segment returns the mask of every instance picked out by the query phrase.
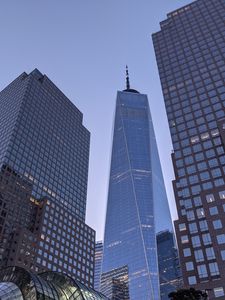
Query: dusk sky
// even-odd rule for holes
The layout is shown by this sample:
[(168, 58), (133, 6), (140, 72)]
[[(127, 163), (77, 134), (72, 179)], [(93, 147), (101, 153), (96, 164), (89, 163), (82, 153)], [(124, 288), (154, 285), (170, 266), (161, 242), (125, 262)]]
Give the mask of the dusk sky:
[(129, 66), (131, 87), (136, 89), (148, 95), (162, 167), (172, 215), (174, 219), (176, 215), (171, 182), (174, 177), (170, 155), (172, 148), (162, 94), (151, 37), (152, 33), (160, 30), (159, 22), (165, 19), (167, 13), (192, 2), (187, 0), (59, 0), (7, 0), (0, 3), (0, 37), (1, 41), (0, 58), (0, 91), (23, 71), (29, 72), (36, 68), (49, 77), (80, 110), (84, 116), (84, 124), (91, 133), (91, 140), (87, 208), (86, 222), (97, 231), (97, 239), (103, 239), (111, 151), (113, 120), (117, 90), (125, 89), (125, 65)]

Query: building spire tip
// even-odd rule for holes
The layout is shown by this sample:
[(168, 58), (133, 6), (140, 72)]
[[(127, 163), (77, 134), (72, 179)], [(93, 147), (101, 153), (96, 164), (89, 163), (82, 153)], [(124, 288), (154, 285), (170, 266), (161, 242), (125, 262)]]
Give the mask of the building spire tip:
[(128, 66), (126, 64), (126, 89), (129, 90), (130, 88), (129, 74), (128, 70)]

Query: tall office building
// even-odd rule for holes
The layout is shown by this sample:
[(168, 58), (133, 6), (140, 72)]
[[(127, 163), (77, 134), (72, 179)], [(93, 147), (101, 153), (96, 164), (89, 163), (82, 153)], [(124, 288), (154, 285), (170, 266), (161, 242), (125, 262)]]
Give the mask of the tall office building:
[(190, 4), (168, 14), (168, 18), (161, 23), (161, 30), (153, 35), (153, 39), (166, 108), (174, 150), (172, 157), (175, 172), (174, 189), (178, 215), (178, 219), (175, 223), (183, 276), (185, 287), (192, 286), (202, 290), (209, 289), (209, 299), (224, 299), (225, 295), (225, 165), (225, 109), (225, 66), (224, 62), (225, 54), (225, 27), (224, 23), (225, 9), (225, 0), (198, 0)]
[(48, 78), (36, 69), (29, 74), (23, 73), (4, 89), (0, 94), (0, 186), (0, 267), (14, 265), (21, 266), (33, 272), (38, 272), (48, 270), (62, 272), (81, 281), (89, 286), (93, 287), (95, 231), (85, 224), (85, 214), (89, 151), (89, 133), (82, 123), (82, 114), (70, 101)]
[(84, 221), (85, 217), (87, 184), (89, 153), (89, 143), (90, 135), (88, 131), (82, 124), (82, 114), (70, 100), (44, 75), (43, 75), (36, 69), (29, 74), (23, 73), (9, 85), (0, 93), (0, 113), (1, 119), (0, 134), (1, 138), (0, 149), (0, 167), (4, 164), (9, 165), (16, 172), (22, 174), (28, 178), (33, 182), (33, 192), (34, 197), (49, 196), (56, 204), (60, 202), (65, 206), (75, 213), (77, 217)]
[[(136, 299), (159, 299), (159, 285), (156, 240), (156, 232), (162, 229), (167, 229), (172, 227), (158, 154), (154, 132), (147, 96), (135, 90), (130, 88), (128, 73), (127, 74), (127, 89), (117, 93), (111, 163), (105, 231), (102, 273), (103, 277), (114, 270), (124, 267), (128, 267), (129, 296), (131, 300)], [(159, 217), (162, 222), (160, 224)]]
[(101, 277), (101, 281), (102, 293), (107, 296), (110, 300), (128, 300), (130, 299), (129, 294), (129, 286), (128, 277), (129, 279), (128, 272), (128, 267), (127, 265), (112, 270), (108, 272), (103, 273)]
[(95, 245), (95, 259), (94, 276), (94, 286), (95, 290), (99, 291), (100, 290), (101, 274), (102, 265), (103, 251), (103, 242), (101, 241), (97, 241)]
[(175, 246), (174, 236), (173, 232), (166, 230), (157, 234), (157, 246), (158, 262), (159, 270), (160, 292), (161, 300), (168, 300), (168, 294), (182, 287), (182, 282), (178, 255), (178, 251)]

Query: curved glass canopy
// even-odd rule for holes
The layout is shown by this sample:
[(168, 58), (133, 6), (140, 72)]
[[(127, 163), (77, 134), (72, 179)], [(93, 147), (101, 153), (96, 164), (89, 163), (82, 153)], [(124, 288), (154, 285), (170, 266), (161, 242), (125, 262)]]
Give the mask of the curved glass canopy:
[(108, 298), (92, 289), (85, 286), (76, 280), (75, 280), (64, 274), (56, 272), (48, 272), (42, 273), (37, 275), (19, 267), (9, 267), (0, 271), (0, 299), (3, 300), (11, 299), (20, 300), (37, 300), (39, 299), (48, 300), (107, 300)]

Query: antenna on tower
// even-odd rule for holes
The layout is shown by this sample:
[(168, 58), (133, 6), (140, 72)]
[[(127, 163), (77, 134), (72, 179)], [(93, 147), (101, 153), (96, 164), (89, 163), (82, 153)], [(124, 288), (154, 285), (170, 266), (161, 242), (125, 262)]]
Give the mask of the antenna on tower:
[(128, 66), (126, 64), (126, 89), (129, 90), (130, 89), (130, 85), (129, 78)]

